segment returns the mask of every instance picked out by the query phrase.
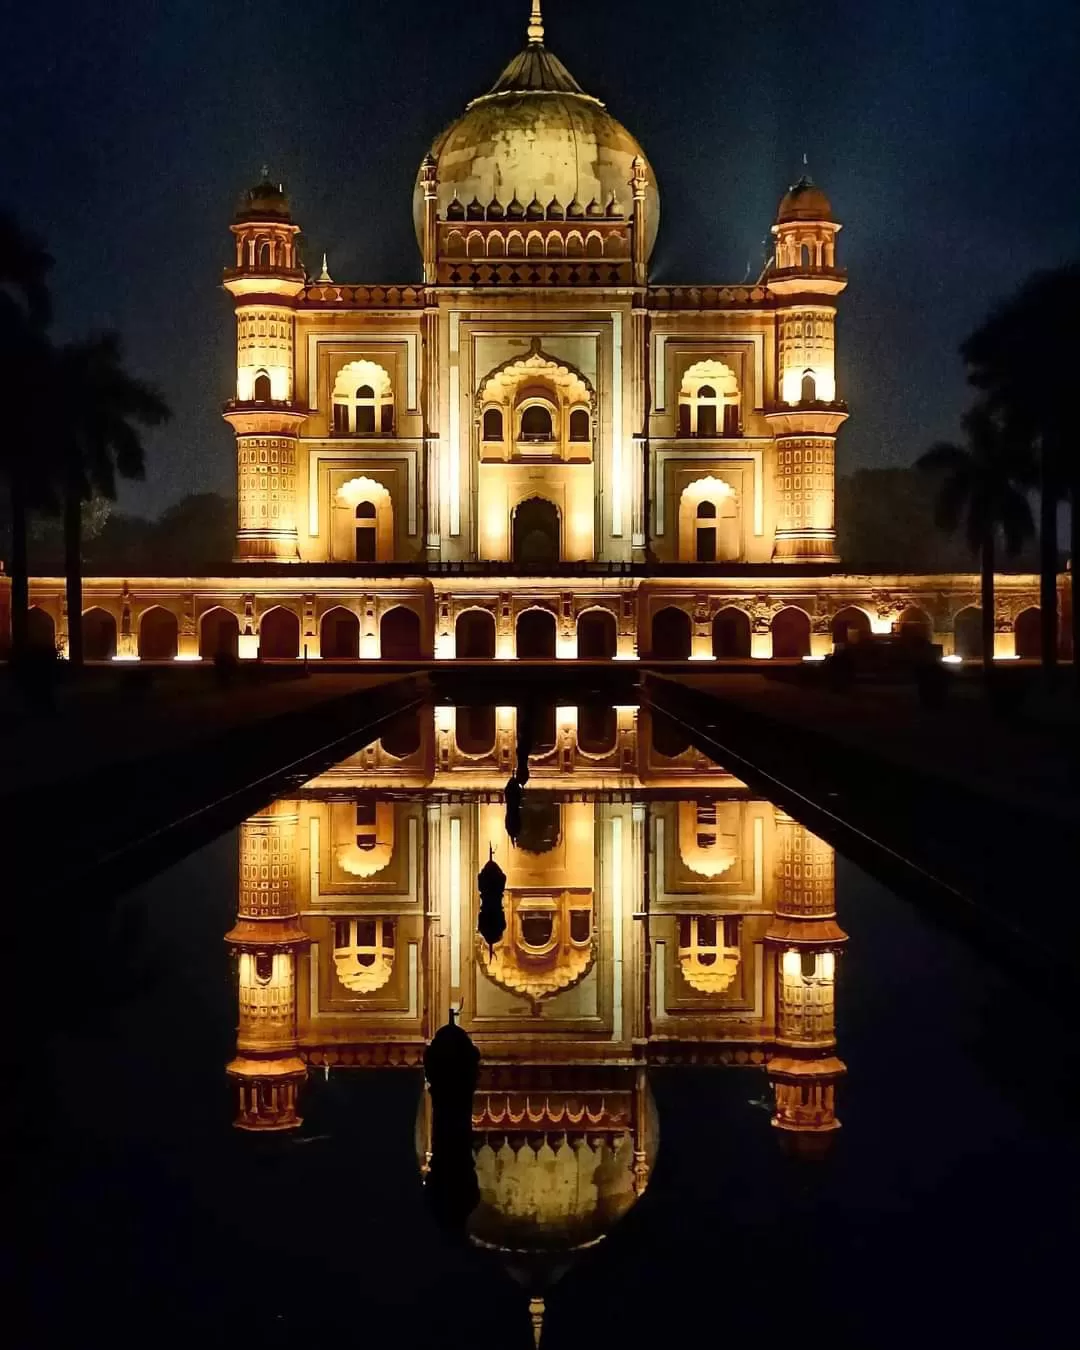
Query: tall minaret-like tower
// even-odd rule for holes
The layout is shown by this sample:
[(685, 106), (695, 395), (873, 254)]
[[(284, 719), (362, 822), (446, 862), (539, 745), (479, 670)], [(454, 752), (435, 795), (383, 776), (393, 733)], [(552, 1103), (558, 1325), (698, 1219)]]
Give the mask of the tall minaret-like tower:
[(847, 286), (846, 274), (836, 267), (836, 237), (842, 227), (833, 220), (831, 205), (823, 192), (806, 176), (783, 197), (772, 232), (776, 242), (774, 259), (764, 279), (770, 293), (777, 301), (777, 386), (768, 416), (776, 441), (775, 481), (778, 508), (774, 562), (836, 564), (835, 493), (835, 436), (849, 413), (837, 396), (835, 357), (836, 298)]
[(298, 562), (297, 504), (298, 436), (307, 415), (294, 404), (294, 305), (306, 282), (297, 257), (298, 226), (292, 222), (288, 201), (281, 186), (269, 181), (265, 179), (247, 193), (231, 229), (236, 241), (236, 266), (225, 271), (224, 286), (235, 299), (237, 320), (237, 397), (226, 406), (224, 416), (237, 434), (238, 508), (237, 561)]

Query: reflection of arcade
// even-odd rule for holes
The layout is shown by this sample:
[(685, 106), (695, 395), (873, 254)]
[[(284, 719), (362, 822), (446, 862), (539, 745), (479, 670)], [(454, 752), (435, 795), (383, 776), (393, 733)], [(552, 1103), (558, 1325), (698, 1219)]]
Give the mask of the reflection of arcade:
[[(522, 834), (514, 846), (505, 835), (500, 791), (514, 758), (514, 712), (438, 708), (408, 735), (398, 730), (242, 827), (239, 917), (228, 939), (239, 954), (240, 1034), (230, 1073), (239, 1085), (238, 1126), (251, 1130), (297, 1127), (297, 1094), (308, 1067), (418, 1067), (426, 1044), (455, 1007), (484, 1059), (473, 1110), (481, 1200), (470, 1230), (477, 1241), (522, 1253), (579, 1247), (599, 1239), (647, 1186), (656, 1140), (646, 1074), (653, 1063), (759, 1067), (772, 1081), (777, 1132), (800, 1152), (818, 1153), (837, 1128), (835, 1087), (845, 1068), (835, 1054), (834, 989), (838, 953), (846, 938), (836, 922), (832, 849), (691, 749), (651, 730), (647, 714), (628, 708), (601, 713), (553, 709), (537, 738)], [(491, 952), (477, 934), (477, 874), (491, 851), (507, 876), (506, 932)], [(580, 744), (583, 724), (595, 748)]]

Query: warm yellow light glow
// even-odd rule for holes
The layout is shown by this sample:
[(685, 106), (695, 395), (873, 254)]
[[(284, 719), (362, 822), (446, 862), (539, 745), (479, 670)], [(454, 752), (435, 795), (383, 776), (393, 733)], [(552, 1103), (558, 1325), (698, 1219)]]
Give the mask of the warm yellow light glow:
[(808, 371), (813, 376), (815, 387), (815, 402), (833, 402), (836, 398), (836, 388), (835, 373), (831, 367), (818, 364), (800, 364), (784, 371), (782, 379), (782, 398), (785, 403), (795, 405), (802, 402), (803, 381)]
[(181, 663), (200, 663), (203, 659), (201, 655), (197, 653), (180, 653), (173, 658), (174, 662)]
[(138, 662), (140, 658), (135, 654), (122, 654), (118, 653), (111, 658), (113, 662), (122, 663), (127, 663)]
[(454, 633), (436, 635), (434, 647), (435, 661), (451, 661), (456, 659), (456, 637)]
[(800, 951), (789, 949), (782, 954), (782, 970), (784, 978), (788, 980), (794, 980), (801, 977), (802, 965)]
[(943, 663), (953, 665), (963, 664), (963, 657), (956, 654), (942, 656)]
[(558, 725), (561, 730), (576, 730), (578, 721), (578, 711), (576, 706), (570, 707), (559, 707), (557, 710), (557, 721)]
[(870, 614), (870, 624), (871, 632), (875, 634), (887, 635), (892, 633), (896, 616), (891, 615), (884, 618), (876, 614)]
[(826, 982), (832, 983), (835, 979), (836, 957), (834, 952), (828, 951), (817, 954), (817, 977)]
[(238, 657), (242, 660), (255, 660), (258, 656), (259, 639), (257, 634), (240, 634), (238, 638)]
[(759, 633), (754, 631), (751, 635), (751, 658), (757, 660), (769, 660), (772, 656), (772, 632)]
[(454, 729), (456, 722), (456, 710), (453, 706), (445, 705), (440, 705), (435, 708), (435, 720), (437, 729), (441, 732), (448, 733)]
[(512, 706), (500, 706), (497, 710), (497, 718), (499, 729), (508, 730), (512, 728), (515, 721), (516, 709)]
[(568, 637), (559, 636), (557, 643), (557, 659), (564, 660), (576, 660), (578, 655), (578, 641), (576, 632)]
[(820, 663), (824, 662), (826, 658), (825, 655), (817, 654), (812, 654), (802, 657), (804, 663)]
[(369, 635), (362, 638), (360, 645), (360, 654), (362, 659), (378, 660), (381, 654), (380, 647), (380, 641), (378, 635)]
[(499, 635), (497, 640), (496, 655), (496, 659), (506, 661), (516, 659), (514, 635), (510, 634)]

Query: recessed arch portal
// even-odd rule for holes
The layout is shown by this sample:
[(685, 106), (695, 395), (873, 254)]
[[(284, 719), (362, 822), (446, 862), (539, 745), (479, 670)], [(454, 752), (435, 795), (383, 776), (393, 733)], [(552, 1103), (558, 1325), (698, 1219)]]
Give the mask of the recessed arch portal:
[(523, 660), (552, 660), (556, 658), (557, 642), (557, 629), (555, 617), (550, 611), (542, 609), (528, 609), (518, 616), (516, 628), (517, 640), (517, 657)]
[(558, 563), (562, 556), (562, 528), (561, 515), (557, 506), (546, 498), (532, 497), (520, 502), (513, 513), (513, 546), (512, 559), (515, 564), (532, 567)]

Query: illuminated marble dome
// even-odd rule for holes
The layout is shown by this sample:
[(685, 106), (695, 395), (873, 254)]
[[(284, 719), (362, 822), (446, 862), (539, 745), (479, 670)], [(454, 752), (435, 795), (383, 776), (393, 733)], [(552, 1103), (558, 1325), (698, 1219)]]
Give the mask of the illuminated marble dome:
[[(604, 216), (613, 198), (618, 215), (629, 217), (632, 211), (631, 182), (635, 157), (645, 160), (648, 183), (648, 252), (651, 256), (659, 224), (659, 196), (655, 175), (635, 137), (608, 113), (602, 102), (584, 91), (560, 60), (546, 48), (539, 4), (534, 4), (528, 46), (508, 65), (491, 91), (469, 104), (465, 114), (437, 139), (430, 152), (438, 168), (440, 216), (444, 218), (455, 196), (466, 209), (475, 200), (485, 208), (496, 198), (505, 210), (515, 199), (523, 209), (536, 202), (545, 210), (555, 200), (569, 217)], [(414, 215), (418, 239), (423, 235), (423, 193), (419, 178), (414, 196)]]

